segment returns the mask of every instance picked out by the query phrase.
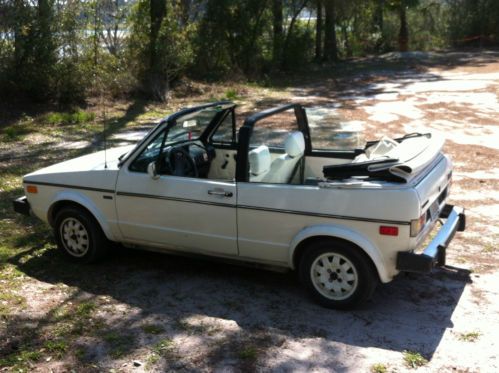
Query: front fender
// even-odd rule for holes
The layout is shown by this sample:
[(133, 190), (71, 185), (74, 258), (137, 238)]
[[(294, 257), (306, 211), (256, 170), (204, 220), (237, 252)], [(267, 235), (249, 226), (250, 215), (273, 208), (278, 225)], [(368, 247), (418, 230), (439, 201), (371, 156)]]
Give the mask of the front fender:
[(62, 201), (70, 201), (78, 204), (82, 206), (88, 210), (94, 217), (98, 222), (104, 233), (108, 239), (113, 240), (114, 236), (107, 220), (100, 210), (92, 200), (92, 199), (85, 195), (77, 191), (69, 190), (64, 190), (56, 193), (50, 204), (50, 207), (47, 213), (47, 220), (50, 221), (52, 210), (56, 203)]
[(366, 237), (360, 233), (344, 226), (336, 225), (315, 225), (303, 229), (295, 236), (291, 242), (290, 247), (288, 261), (289, 266), (294, 269), (294, 263), (293, 259), (296, 249), (300, 243), (309, 238), (323, 236), (327, 236), (333, 238), (339, 238), (353, 243), (362, 249), (372, 260), (376, 268), (382, 282), (389, 282), (391, 279), (387, 271), (381, 255), (378, 248)]

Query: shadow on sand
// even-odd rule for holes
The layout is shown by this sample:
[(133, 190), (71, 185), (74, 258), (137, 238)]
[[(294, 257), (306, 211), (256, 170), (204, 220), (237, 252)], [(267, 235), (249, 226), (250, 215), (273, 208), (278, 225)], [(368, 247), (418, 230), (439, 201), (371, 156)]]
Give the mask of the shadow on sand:
[[(311, 302), (301, 289), (294, 273), (282, 274), (207, 260), (180, 257), (126, 249), (119, 246), (107, 261), (94, 265), (78, 265), (66, 262), (56, 250), (47, 250), (36, 256), (37, 248), (22, 253), (8, 261), (28, 276), (50, 284), (64, 284), (78, 289), (77, 295), (91, 298), (106, 295), (139, 311), (133, 314), (125, 314), (117, 320), (111, 321), (110, 330), (123, 335), (137, 335), (140, 331), (137, 325), (143, 318), (152, 317), (159, 319), (171, 337), (182, 332), (179, 328), (183, 321), (194, 315), (234, 321), (241, 330), (237, 333), (229, 333), (224, 343), (217, 344), (210, 354), (215, 365), (218, 359), (234, 353), (234, 346), (241, 343), (242, 333), (260, 348), (267, 348), (283, 342), (285, 338), (318, 338), (317, 348), (329, 354), (341, 344), (362, 347), (372, 347), (397, 351), (416, 350), (431, 359), (446, 329), (453, 326), (451, 317), (466, 284), (471, 281), (467, 270), (449, 267), (440, 269), (429, 275), (402, 275), (389, 284), (379, 286), (373, 300), (360, 309), (346, 312), (325, 309)], [(11, 319), (8, 327), (16, 329), (20, 323), (36, 325), (36, 331), (57, 321), (51, 312), (41, 320), (22, 316), (18, 319)], [(306, 363), (290, 358), (279, 367), (283, 369), (300, 366), (307, 368)], [(137, 340), (128, 347), (131, 351), (147, 346), (147, 341)], [(209, 341), (210, 336), (201, 334), (196, 337)], [(93, 356), (93, 362), (98, 362), (99, 356)], [(32, 338), (43, 338), (35, 333)]]

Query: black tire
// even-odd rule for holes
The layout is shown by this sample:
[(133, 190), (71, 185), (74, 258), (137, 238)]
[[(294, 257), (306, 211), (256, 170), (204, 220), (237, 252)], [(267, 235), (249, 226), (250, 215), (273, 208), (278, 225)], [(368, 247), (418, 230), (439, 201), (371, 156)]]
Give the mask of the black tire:
[(108, 251), (109, 242), (105, 236), (100, 226), (93, 216), (82, 208), (72, 206), (68, 206), (61, 209), (57, 214), (53, 228), (56, 241), (58, 248), (66, 257), (72, 261), (80, 263), (91, 263), (97, 261), (106, 255)]
[[(321, 239), (310, 244), (301, 258), (299, 265), (299, 274), (302, 282), (313, 299), (324, 307), (338, 309), (352, 309), (368, 300), (373, 294), (379, 280), (376, 269), (364, 252), (354, 245), (344, 241), (331, 239)], [(340, 291), (326, 289), (326, 285), (336, 287)], [(316, 270), (314, 280), (312, 276), (312, 265)], [(329, 268), (326, 264), (331, 263)]]

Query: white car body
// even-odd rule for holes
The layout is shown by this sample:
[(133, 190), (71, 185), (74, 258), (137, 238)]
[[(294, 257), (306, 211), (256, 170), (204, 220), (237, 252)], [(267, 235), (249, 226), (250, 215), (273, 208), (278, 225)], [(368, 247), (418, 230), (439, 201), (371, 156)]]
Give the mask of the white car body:
[[(164, 121), (150, 133), (146, 139), (137, 146), (107, 150), (106, 164), (103, 151), (53, 165), (26, 175), (23, 181), (29, 207), (33, 214), (49, 224), (54, 224), (54, 210), (67, 203), (74, 203), (88, 210), (98, 222), (107, 239), (125, 244), (162, 250), (195, 253), (294, 269), (297, 265), (297, 260), (306, 243), (318, 237), (331, 237), (349, 242), (360, 248), (372, 261), (381, 282), (388, 282), (402, 270), (419, 270), (417, 264), (412, 267), (397, 257), (401, 253), (408, 253), (410, 261), (444, 210), (448, 221), (434, 245), (433, 252), (427, 252), (424, 268), (438, 264), (438, 251), (445, 248), (456, 230), (464, 228), (464, 212), (457, 208), (445, 207), (451, 181), (452, 165), (450, 159), (440, 152), (443, 142), (437, 139), (425, 140), (425, 151), (406, 161), (416, 172), (409, 173), (403, 183), (352, 177), (342, 180), (328, 180), (323, 178), (314, 183), (280, 184), (233, 179), (229, 180), (168, 175), (153, 177), (148, 173), (133, 172), (129, 166), (168, 121)], [(303, 175), (317, 175), (324, 165), (346, 163), (340, 158), (304, 155)], [(216, 148), (216, 156), (211, 162), (211, 173), (217, 167), (222, 174), (221, 162), (235, 163), (235, 155), (244, 144), (240, 131), (238, 149)], [(418, 221), (422, 215), (426, 215), (424, 227), (421, 231), (411, 235), (411, 225)], [(124, 153), (128, 154), (122, 163), (118, 158)]]

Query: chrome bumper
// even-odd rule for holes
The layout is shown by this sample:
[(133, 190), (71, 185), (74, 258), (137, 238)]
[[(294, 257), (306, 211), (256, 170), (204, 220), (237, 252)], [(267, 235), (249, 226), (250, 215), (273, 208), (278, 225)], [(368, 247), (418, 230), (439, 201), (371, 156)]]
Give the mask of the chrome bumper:
[(446, 205), (441, 212), (439, 218), (447, 219), (435, 237), (428, 246), (424, 250), (420, 255), (413, 252), (399, 252), (397, 255), (397, 268), (399, 271), (412, 272), (430, 272), (434, 267), (445, 265), (446, 255), (446, 249), (457, 231), (464, 231), (466, 223), (465, 212), (463, 208), (451, 205)]

